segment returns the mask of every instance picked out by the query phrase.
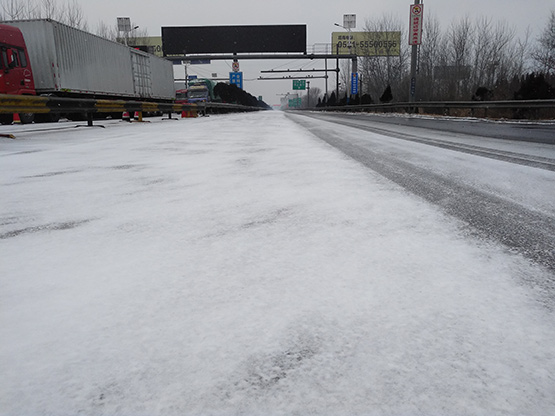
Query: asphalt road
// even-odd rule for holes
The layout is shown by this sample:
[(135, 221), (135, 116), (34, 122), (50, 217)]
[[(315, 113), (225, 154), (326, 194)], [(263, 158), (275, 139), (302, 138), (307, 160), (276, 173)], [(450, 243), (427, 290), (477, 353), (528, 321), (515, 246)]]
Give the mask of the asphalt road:
[(355, 120), (372, 121), (377, 125), (386, 126), (388, 130), (400, 130), (394, 126), (401, 127), (422, 128), (446, 132), (459, 133), (467, 135), (529, 142), (555, 144), (555, 122), (501, 121), (482, 119), (462, 120), (454, 118), (420, 117), (404, 117), (367, 114), (362, 115), (350, 114), (346, 117), (340, 113), (322, 113), (317, 117), (329, 120), (333, 119), (340, 123), (351, 123)]
[[(432, 154), (436, 148), (503, 161), (515, 166), (515, 175), (527, 174), (517, 167), (527, 166), (529, 171), (540, 172), (543, 179), (536, 184), (543, 192), (555, 194), (555, 123), (497, 123), (482, 121), (457, 122), (406, 117), (385, 117), (365, 115), (308, 113), (292, 113), (290, 117), (327, 143), (376, 172), (415, 194), (440, 207), (445, 212), (463, 221), (470, 233), (500, 242), (510, 249), (555, 272), (555, 207), (549, 197), (542, 209), (536, 209), (510, 197), (489, 192), (469, 179), (444, 174), (434, 166), (424, 166), (392, 148), (387, 149), (387, 142), (403, 140), (424, 146)], [(376, 134), (338, 134), (338, 129), (330, 128), (329, 122)], [(547, 285), (555, 294), (555, 273), (552, 282), (535, 282), (543, 286)], [(476, 169), (480, 169), (480, 163), (476, 163)]]

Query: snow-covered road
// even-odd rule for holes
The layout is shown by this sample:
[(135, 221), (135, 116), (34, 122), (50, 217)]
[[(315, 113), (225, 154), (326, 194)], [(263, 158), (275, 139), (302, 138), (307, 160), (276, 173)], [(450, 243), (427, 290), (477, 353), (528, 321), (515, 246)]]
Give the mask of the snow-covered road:
[[(462, 220), (486, 238), (495, 240), (539, 263), (555, 271), (555, 144), (529, 142), (531, 138), (543, 139), (532, 135), (540, 128), (555, 135), (555, 124), (546, 122), (540, 124), (503, 122), (481, 123), (477, 120), (437, 118), (435, 125), (433, 119), (400, 115), (396, 117), (361, 114), (328, 114), (304, 112), (289, 116), (323, 140), (369, 168), (415, 194), (443, 208), (444, 212)], [(487, 135), (496, 125), (502, 132), (509, 128), (533, 137), (519, 141), (441, 130), (437, 127), (455, 130), (473, 130)], [(414, 126), (410, 121), (416, 122), (424, 121), (435, 128)], [(387, 121), (399, 120), (399, 125)]]
[(278, 111), (138, 124), (108, 122), (105, 129), (72, 129), (19, 134), (17, 140), (0, 139), (0, 415), (254, 415), (357, 415), (545, 415), (555, 413), (555, 328), (553, 301), (543, 288), (525, 282), (554, 279), (552, 273), (501, 246), (474, 238), (458, 221), (323, 142)]

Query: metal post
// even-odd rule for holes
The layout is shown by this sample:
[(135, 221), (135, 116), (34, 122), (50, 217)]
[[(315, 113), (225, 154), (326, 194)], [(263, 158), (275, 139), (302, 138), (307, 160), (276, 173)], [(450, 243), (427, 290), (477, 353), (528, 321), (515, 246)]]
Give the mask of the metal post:
[[(346, 88), (347, 106), (350, 102), (351, 93), (352, 85), (352, 74), (354, 71), (352, 67), (351, 62), (348, 61), (348, 79), (351, 80), (347, 82)], [(349, 55), (353, 54), (352, 53), (352, 34), (350, 26), (348, 29), (349, 37), (349, 45), (348, 43), (349, 51)]]
[(336, 53), (337, 57), (336, 62), (336, 70), (337, 68), (336, 77), (336, 102), (338, 102), (339, 98), (339, 78), (340, 74), (339, 65), (339, 43), (336, 48)]
[[(416, 101), (416, 79), (417, 65), (418, 49), (418, 45), (412, 45), (411, 58), (411, 77), (409, 95), (409, 102), (412, 103)], [(420, 0), (415, 0), (414, 4), (420, 4)]]
[(87, 112), (86, 114), (87, 122), (87, 126), (92, 127), (93, 125), (93, 113), (91, 112)]
[(352, 73), (357, 73), (358, 71), (358, 59), (356, 58), (352, 58)]
[(326, 99), (327, 101), (328, 95), (328, 74), (327, 57), (325, 60), (325, 80), (326, 78), (325, 85), (325, 93)]

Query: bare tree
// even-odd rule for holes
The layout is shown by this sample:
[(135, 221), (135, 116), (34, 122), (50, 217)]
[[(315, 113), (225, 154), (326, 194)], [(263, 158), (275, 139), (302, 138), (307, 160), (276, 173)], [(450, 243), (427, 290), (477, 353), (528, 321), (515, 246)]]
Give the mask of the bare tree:
[(473, 43), (474, 33), (472, 23), (467, 15), (459, 20), (451, 23), (447, 33), (447, 48), (448, 52), (447, 61), (447, 66), (448, 70), (445, 78), (447, 82), (447, 89), (443, 91), (445, 95), (443, 99), (455, 99), (469, 94), (470, 90), (469, 86), (470, 82), (469, 78), (469, 74), (471, 62), (471, 51)]
[(13, 20), (24, 19), (28, 13), (29, 5), (19, 0), (3, 0), (1, 9), (2, 15), (2, 20)]
[(82, 9), (79, 4), (77, 4), (76, 0), (72, 0), (71, 2), (68, 0), (66, 4), (65, 11), (62, 15), (63, 22), (70, 26), (81, 29), (86, 30), (88, 29), (88, 25), (84, 17), (84, 13)]
[(64, 23), (70, 26), (86, 30), (88, 25), (85, 19), (83, 10), (76, 0), (67, 0), (66, 4), (62, 4), (57, 0), (3, 0), (1, 4), (0, 13), (0, 17), (4, 20), (37, 19), (50, 19)]
[(100, 21), (97, 26), (96, 31), (95, 29), (95, 34), (99, 36), (116, 42), (118, 34), (117, 30), (117, 26), (113, 25), (114, 26), (110, 26), (106, 24), (102, 21)]
[[(505, 59), (507, 60), (506, 64), (501, 69), (500, 78), (509, 78), (523, 74), (528, 71), (529, 59), (530, 53), (528, 52), (530, 48), (530, 41), (531, 31), (529, 26), (525, 32), (523, 38), (519, 38), (508, 47)], [(504, 68), (507, 72), (502, 72)]]
[(319, 98), (321, 98), (322, 92), (320, 88), (318, 87), (314, 87), (310, 88), (309, 93), (306, 94), (301, 97), (301, 107), (304, 108), (309, 108), (316, 107)]
[[(363, 86), (362, 94), (366, 93), (375, 98), (379, 97), (387, 86), (391, 84), (394, 99), (401, 100), (405, 96), (408, 89), (403, 82), (408, 70), (407, 66), (409, 61), (409, 48), (405, 47), (403, 42), (401, 41), (399, 56), (365, 56), (360, 59), (363, 77), (366, 80)], [(391, 16), (385, 16), (379, 19), (366, 21), (364, 28), (365, 32), (401, 32), (401, 39), (406, 39), (405, 25), (398, 19)]]
[(506, 22), (500, 21), (494, 26), (491, 18), (483, 17), (477, 21), (475, 28), (475, 34), (472, 55), (472, 61), (471, 82), (470, 87), (474, 90), (479, 87), (483, 87), (493, 90), (499, 76), (508, 72), (506, 68), (509, 62), (507, 54), (509, 50), (516, 31), (507, 25)]
[(56, 20), (61, 20), (61, 13), (59, 10), (56, 0), (42, 0), (41, 9), (41, 18)]
[(441, 84), (436, 76), (437, 69), (442, 65), (445, 66), (447, 61), (447, 50), (445, 38), (441, 31), (441, 26), (439, 21), (435, 15), (428, 15), (424, 21), (423, 38), (419, 53), (419, 63), (418, 84), (426, 87), (419, 89), (418, 97), (422, 100), (433, 100), (440, 99), (439, 95)]
[(536, 64), (538, 70), (547, 74), (555, 74), (555, 10), (552, 10), (547, 24), (538, 40), (538, 44), (532, 53), (532, 57)]

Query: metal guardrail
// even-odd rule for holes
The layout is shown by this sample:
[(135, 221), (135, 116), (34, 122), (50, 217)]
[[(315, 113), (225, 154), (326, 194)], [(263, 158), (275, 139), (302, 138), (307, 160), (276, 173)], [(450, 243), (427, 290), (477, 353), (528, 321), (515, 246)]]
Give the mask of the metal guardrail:
[(235, 104), (210, 102), (201, 104), (182, 104), (155, 102), (96, 99), (84, 99), (23, 95), (10, 95), (0, 94), (0, 113), (32, 113), (36, 114), (57, 113), (80, 113), (85, 114), (90, 125), (92, 125), (93, 115), (97, 113), (105, 113), (132, 112), (149, 113), (158, 112), (170, 114), (188, 111), (204, 112), (208, 111), (221, 112), (238, 112), (263, 110), (262, 108), (245, 106)]
[(443, 110), (458, 109), (555, 109), (555, 99), (549, 99), (547, 100), (515, 100), (493, 101), (441, 101), (419, 102), (407, 103), (409, 102), (374, 104), (337, 106), (310, 108), (310, 110), (317, 111), (365, 111), (388, 110), (401, 110), (408, 113), (418, 113), (420, 109), (443, 109)]

